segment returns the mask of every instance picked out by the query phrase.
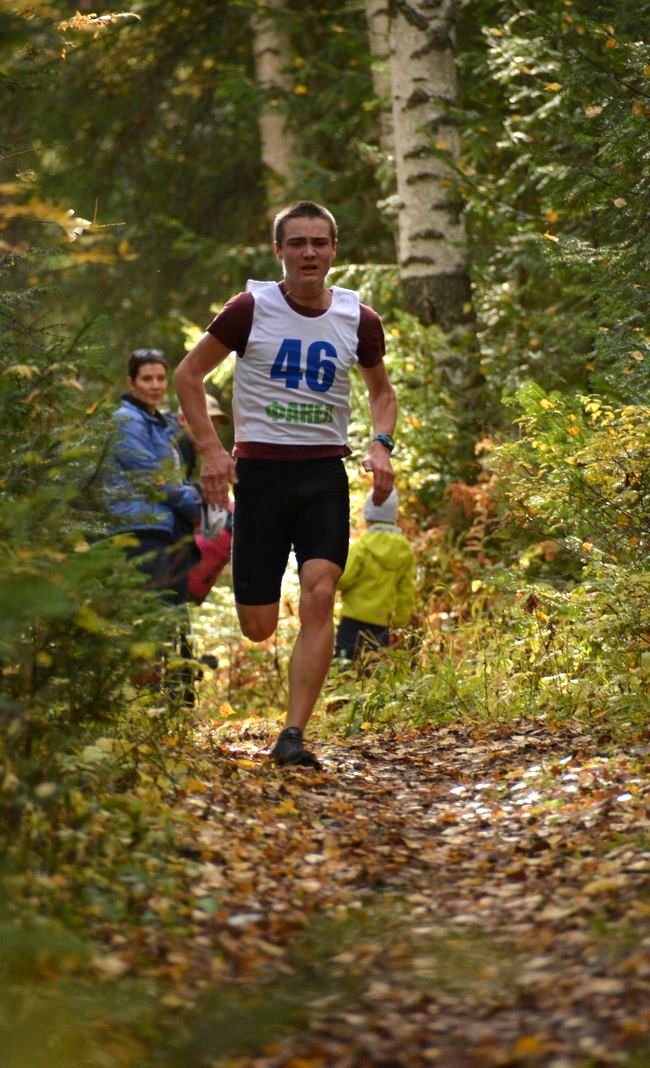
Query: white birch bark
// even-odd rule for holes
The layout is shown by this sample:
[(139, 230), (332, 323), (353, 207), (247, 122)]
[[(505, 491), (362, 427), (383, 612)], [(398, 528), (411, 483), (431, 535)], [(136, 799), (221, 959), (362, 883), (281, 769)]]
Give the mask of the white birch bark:
[(389, 0), (366, 0), (365, 9), (369, 43), (372, 60), (371, 72), (374, 92), (380, 102), (379, 119), (379, 143), (382, 150), (392, 156), (394, 152), (393, 123), (391, 96), (390, 53), (390, 31)]
[(398, 258), (406, 306), (425, 323), (437, 322), (447, 329), (467, 321), (470, 293), (467, 266), (466, 238), (462, 205), (452, 194), (449, 166), (436, 155), (435, 147), (446, 149), (454, 159), (458, 158), (460, 145), (457, 129), (446, 113), (446, 106), (456, 101), (457, 87), (454, 46), (454, 22), (457, 0), (390, 0), (391, 76), (397, 182), (399, 237)]
[(288, 126), (284, 100), (293, 89), (293, 79), (288, 69), (290, 54), (289, 40), (274, 17), (275, 13), (282, 13), (286, 10), (285, 0), (258, 0), (252, 23), (254, 38), (253, 44), (257, 83), (264, 92), (265, 100), (259, 119), (260, 136), (262, 149), (262, 160), (267, 170), (267, 192), (270, 215), (274, 214), (284, 201), (287, 187), (292, 183), (296, 153), (296, 142)]

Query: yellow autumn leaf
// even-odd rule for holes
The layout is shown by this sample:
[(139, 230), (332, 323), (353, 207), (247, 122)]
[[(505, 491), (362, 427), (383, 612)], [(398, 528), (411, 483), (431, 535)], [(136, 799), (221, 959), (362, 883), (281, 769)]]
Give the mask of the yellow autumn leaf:
[(551, 91), (555, 92), (560, 90), (562, 87), (561, 83), (555, 82), (551, 82), (549, 83), (545, 83), (544, 87), (547, 91)]
[(604, 877), (590, 881), (583, 888), (583, 892), (589, 896), (594, 896), (614, 891), (622, 888), (625, 884), (625, 877), (619, 874), (618, 876)]
[(126, 548), (136, 546), (138, 543), (136, 536), (130, 533), (125, 533), (121, 534), (117, 534), (111, 538), (112, 544), (120, 548)]
[(518, 1057), (523, 1057), (534, 1056), (543, 1053), (547, 1047), (545, 1040), (540, 1036), (536, 1035), (523, 1035), (515, 1043), (513, 1049), (513, 1054)]
[(156, 646), (154, 642), (148, 641), (139, 641), (131, 643), (130, 648), (130, 653), (133, 659), (152, 660), (156, 657)]
[(91, 633), (99, 633), (106, 627), (106, 621), (99, 616), (90, 606), (86, 605), (79, 610), (76, 622), (79, 627)]
[(30, 379), (38, 372), (38, 368), (34, 365), (20, 364), (14, 364), (5, 368), (3, 373), (6, 375), (13, 374), (23, 378)]
[(36, 797), (40, 800), (46, 800), (54, 796), (57, 791), (57, 785), (52, 782), (41, 782), (36, 788), (34, 792)]
[(91, 963), (96, 972), (105, 980), (112, 980), (121, 977), (129, 968), (128, 963), (115, 954), (103, 956), (97, 956), (91, 959)]
[(196, 778), (190, 778), (187, 782), (186, 787), (188, 792), (197, 793), (207, 793), (210, 788), (205, 782)]

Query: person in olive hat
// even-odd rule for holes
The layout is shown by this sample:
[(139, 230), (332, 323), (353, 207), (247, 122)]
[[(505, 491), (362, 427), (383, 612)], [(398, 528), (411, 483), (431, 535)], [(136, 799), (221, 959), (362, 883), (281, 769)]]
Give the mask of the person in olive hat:
[[(175, 431), (175, 442), (184, 463), (188, 480), (192, 481), (198, 477), (199, 464), (197, 451), (188, 421), (183, 411), (179, 408), (176, 413), (166, 413), (166, 417)], [(230, 422), (228, 416), (224, 413), (215, 397), (210, 394), (206, 394), (206, 399), (208, 415), (217, 434), (219, 428), (226, 425)]]

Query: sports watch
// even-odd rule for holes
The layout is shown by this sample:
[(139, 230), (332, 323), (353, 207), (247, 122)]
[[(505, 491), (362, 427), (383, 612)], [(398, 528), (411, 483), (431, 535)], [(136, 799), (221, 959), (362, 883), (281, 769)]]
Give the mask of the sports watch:
[(378, 441), (392, 454), (395, 446), (395, 442), (391, 435), (384, 433), (379, 433), (374, 436), (373, 441)]

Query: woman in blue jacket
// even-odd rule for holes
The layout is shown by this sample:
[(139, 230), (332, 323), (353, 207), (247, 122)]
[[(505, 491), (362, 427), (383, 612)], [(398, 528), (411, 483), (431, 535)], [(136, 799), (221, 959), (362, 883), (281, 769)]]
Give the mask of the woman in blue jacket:
[(199, 558), (194, 546), (193, 532), (201, 514), (201, 495), (197, 488), (185, 480), (182, 461), (174, 442), (174, 430), (159, 410), (168, 387), (167, 364), (163, 353), (155, 349), (141, 349), (131, 353), (128, 364), (128, 390), (113, 415), (115, 434), (107, 455), (104, 483), (105, 500), (112, 520), (110, 534), (131, 533), (138, 542), (126, 550), (148, 577), (151, 588), (159, 590), (170, 603), (182, 603), (186, 600), (188, 571)]

